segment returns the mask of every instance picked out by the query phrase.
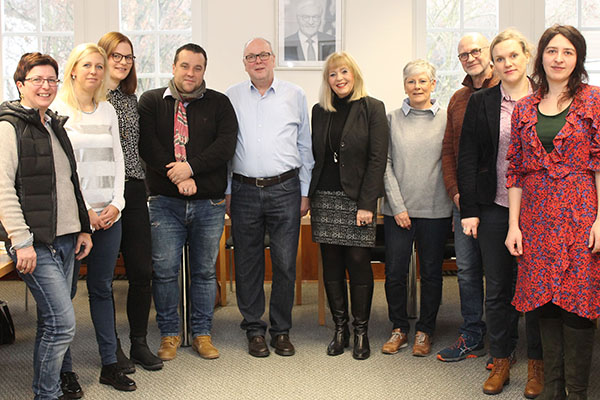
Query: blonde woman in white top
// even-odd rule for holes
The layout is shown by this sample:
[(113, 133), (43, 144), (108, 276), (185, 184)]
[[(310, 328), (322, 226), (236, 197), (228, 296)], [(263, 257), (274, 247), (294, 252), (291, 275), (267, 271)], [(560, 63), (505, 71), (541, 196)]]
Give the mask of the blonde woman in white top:
[[(117, 345), (114, 321), (114, 303), (112, 291), (112, 279), (121, 239), (121, 227), (120, 214), (125, 205), (124, 196), (124, 164), (119, 132), (117, 115), (113, 107), (105, 99), (105, 89), (107, 58), (104, 50), (91, 42), (77, 46), (71, 53), (65, 69), (65, 82), (53, 107), (59, 114), (69, 116), (65, 128), (73, 145), (81, 187), (93, 231), (92, 240), (95, 246), (87, 259), (87, 282), (91, 313), (103, 366), (100, 377), (100, 383), (110, 385), (119, 390), (131, 391), (136, 389), (136, 384), (117, 367), (116, 351)], [(70, 372), (73, 379), (70, 353), (65, 358), (61, 377)], [(78, 384), (69, 378), (67, 388), (64, 379), (62, 384), (66, 392), (76, 391)]]

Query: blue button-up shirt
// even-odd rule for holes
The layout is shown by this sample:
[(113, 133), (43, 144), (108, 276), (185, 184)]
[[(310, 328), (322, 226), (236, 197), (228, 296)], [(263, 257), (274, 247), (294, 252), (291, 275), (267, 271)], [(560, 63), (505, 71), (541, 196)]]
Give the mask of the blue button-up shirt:
[(279, 175), (292, 169), (298, 169), (302, 196), (307, 196), (314, 162), (306, 98), (304, 91), (298, 86), (288, 82), (275, 79), (263, 96), (250, 81), (245, 81), (229, 88), (226, 93), (234, 107), (239, 125), (238, 138), (235, 154), (231, 162), (226, 194), (230, 194), (231, 173), (256, 178), (265, 178)]

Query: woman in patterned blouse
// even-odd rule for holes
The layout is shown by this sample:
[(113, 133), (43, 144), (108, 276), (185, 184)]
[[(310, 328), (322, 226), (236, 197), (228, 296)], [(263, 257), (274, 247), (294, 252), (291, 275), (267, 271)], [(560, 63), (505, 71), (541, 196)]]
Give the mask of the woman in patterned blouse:
[(582, 83), (588, 78), (584, 66), (586, 51), (585, 39), (575, 27), (555, 25), (544, 32), (539, 42), (533, 77), (539, 85), (539, 90), (519, 102), (513, 111), (511, 142), (507, 156), (509, 163), (506, 182), (509, 189), (509, 229), (505, 244), (512, 254), (519, 257), (519, 274), (513, 303), (518, 311), (527, 312), (539, 308), (541, 333), (545, 368), (545, 387), (539, 399), (565, 399), (565, 387), (570, 398), (586, 399), (589, 379), (594, 332), (594, 321), (600, 314), (600, 222), (598, 216), (598, 195), (600, 184), (600, 88)]
[(125, 166), (125, 194), (126, 206), (122, 212), (122, 232), (121, 249), (129, 284), (127, 300), (127, 313), (130, 329), (131, 348), (130, 353), (131, 361), (125, 356), (118, 340), (117, 356), (120, 367), (129, 372), (135, 372), (134, 362), (149, 370), (157, 370), (163, 368), (163, 362), (149, 350), (146, 340), (148, 320), (151, 304), (151, 282), (152, 276), (150, 227), (146, 193), (144, 181), (145, 175), (138, 152), (139, 132), (139, 119), (136, 94), (137, 80), (132, 43), (126, 36), (118, 32), (108, 32), (99, 40), (98, 45), (106, 51), (108, 59), (107, 101), (113, 105), (117, 113), (122, 148)]

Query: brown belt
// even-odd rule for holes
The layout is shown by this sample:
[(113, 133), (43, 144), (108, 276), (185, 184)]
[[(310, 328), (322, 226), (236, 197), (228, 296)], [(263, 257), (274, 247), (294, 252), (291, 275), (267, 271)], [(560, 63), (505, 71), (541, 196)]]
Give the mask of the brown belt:
[(293, 169), (277, 176), (270, 177), (264, 178), (256, 178), (248, 177), (234, 173), (233, 174), (233, 179), (243, 183), (254, 185), (258, 187), (266, 187), (281, 183), (298, 175), (298, 169)]

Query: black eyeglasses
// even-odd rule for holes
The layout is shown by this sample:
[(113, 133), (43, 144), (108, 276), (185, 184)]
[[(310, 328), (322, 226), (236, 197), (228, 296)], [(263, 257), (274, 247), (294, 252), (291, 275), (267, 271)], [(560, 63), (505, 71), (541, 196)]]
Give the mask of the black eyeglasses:
[(116, 62), (120, 62), (124, 57), (127, 64), (132, 64), (136, 57), (132, 55), (125, 55), (115, 52), (114, 51), (111, 55), (112, 59)]
[(33, 78), (28, 78), (24, 79), (24, 81), (28, 81), (34, 86), (38, 87), (43, 86), (44, 82), (47, 82), (50, 87), (56, 87), (60, 82), (60, 80), (56, 78), (51, 78), (31, 77)]
[(254, 63), (257, 59), (257, 56), (262, 61), (266, 61), (272, 56), (272, 52), (262, 52), (258, 54), (249, 54), (244, 57), (245, 60), (250, 63)]
[(482, 50), (489, 47), (485, 46), (487, 47), (472, 49), (471, 51), (458, 54), (458, 57), (460, 61), (467, 61), (469, 57), (469, 55), (473, 56), (473, 58), (478, 58), (481, 54)]

